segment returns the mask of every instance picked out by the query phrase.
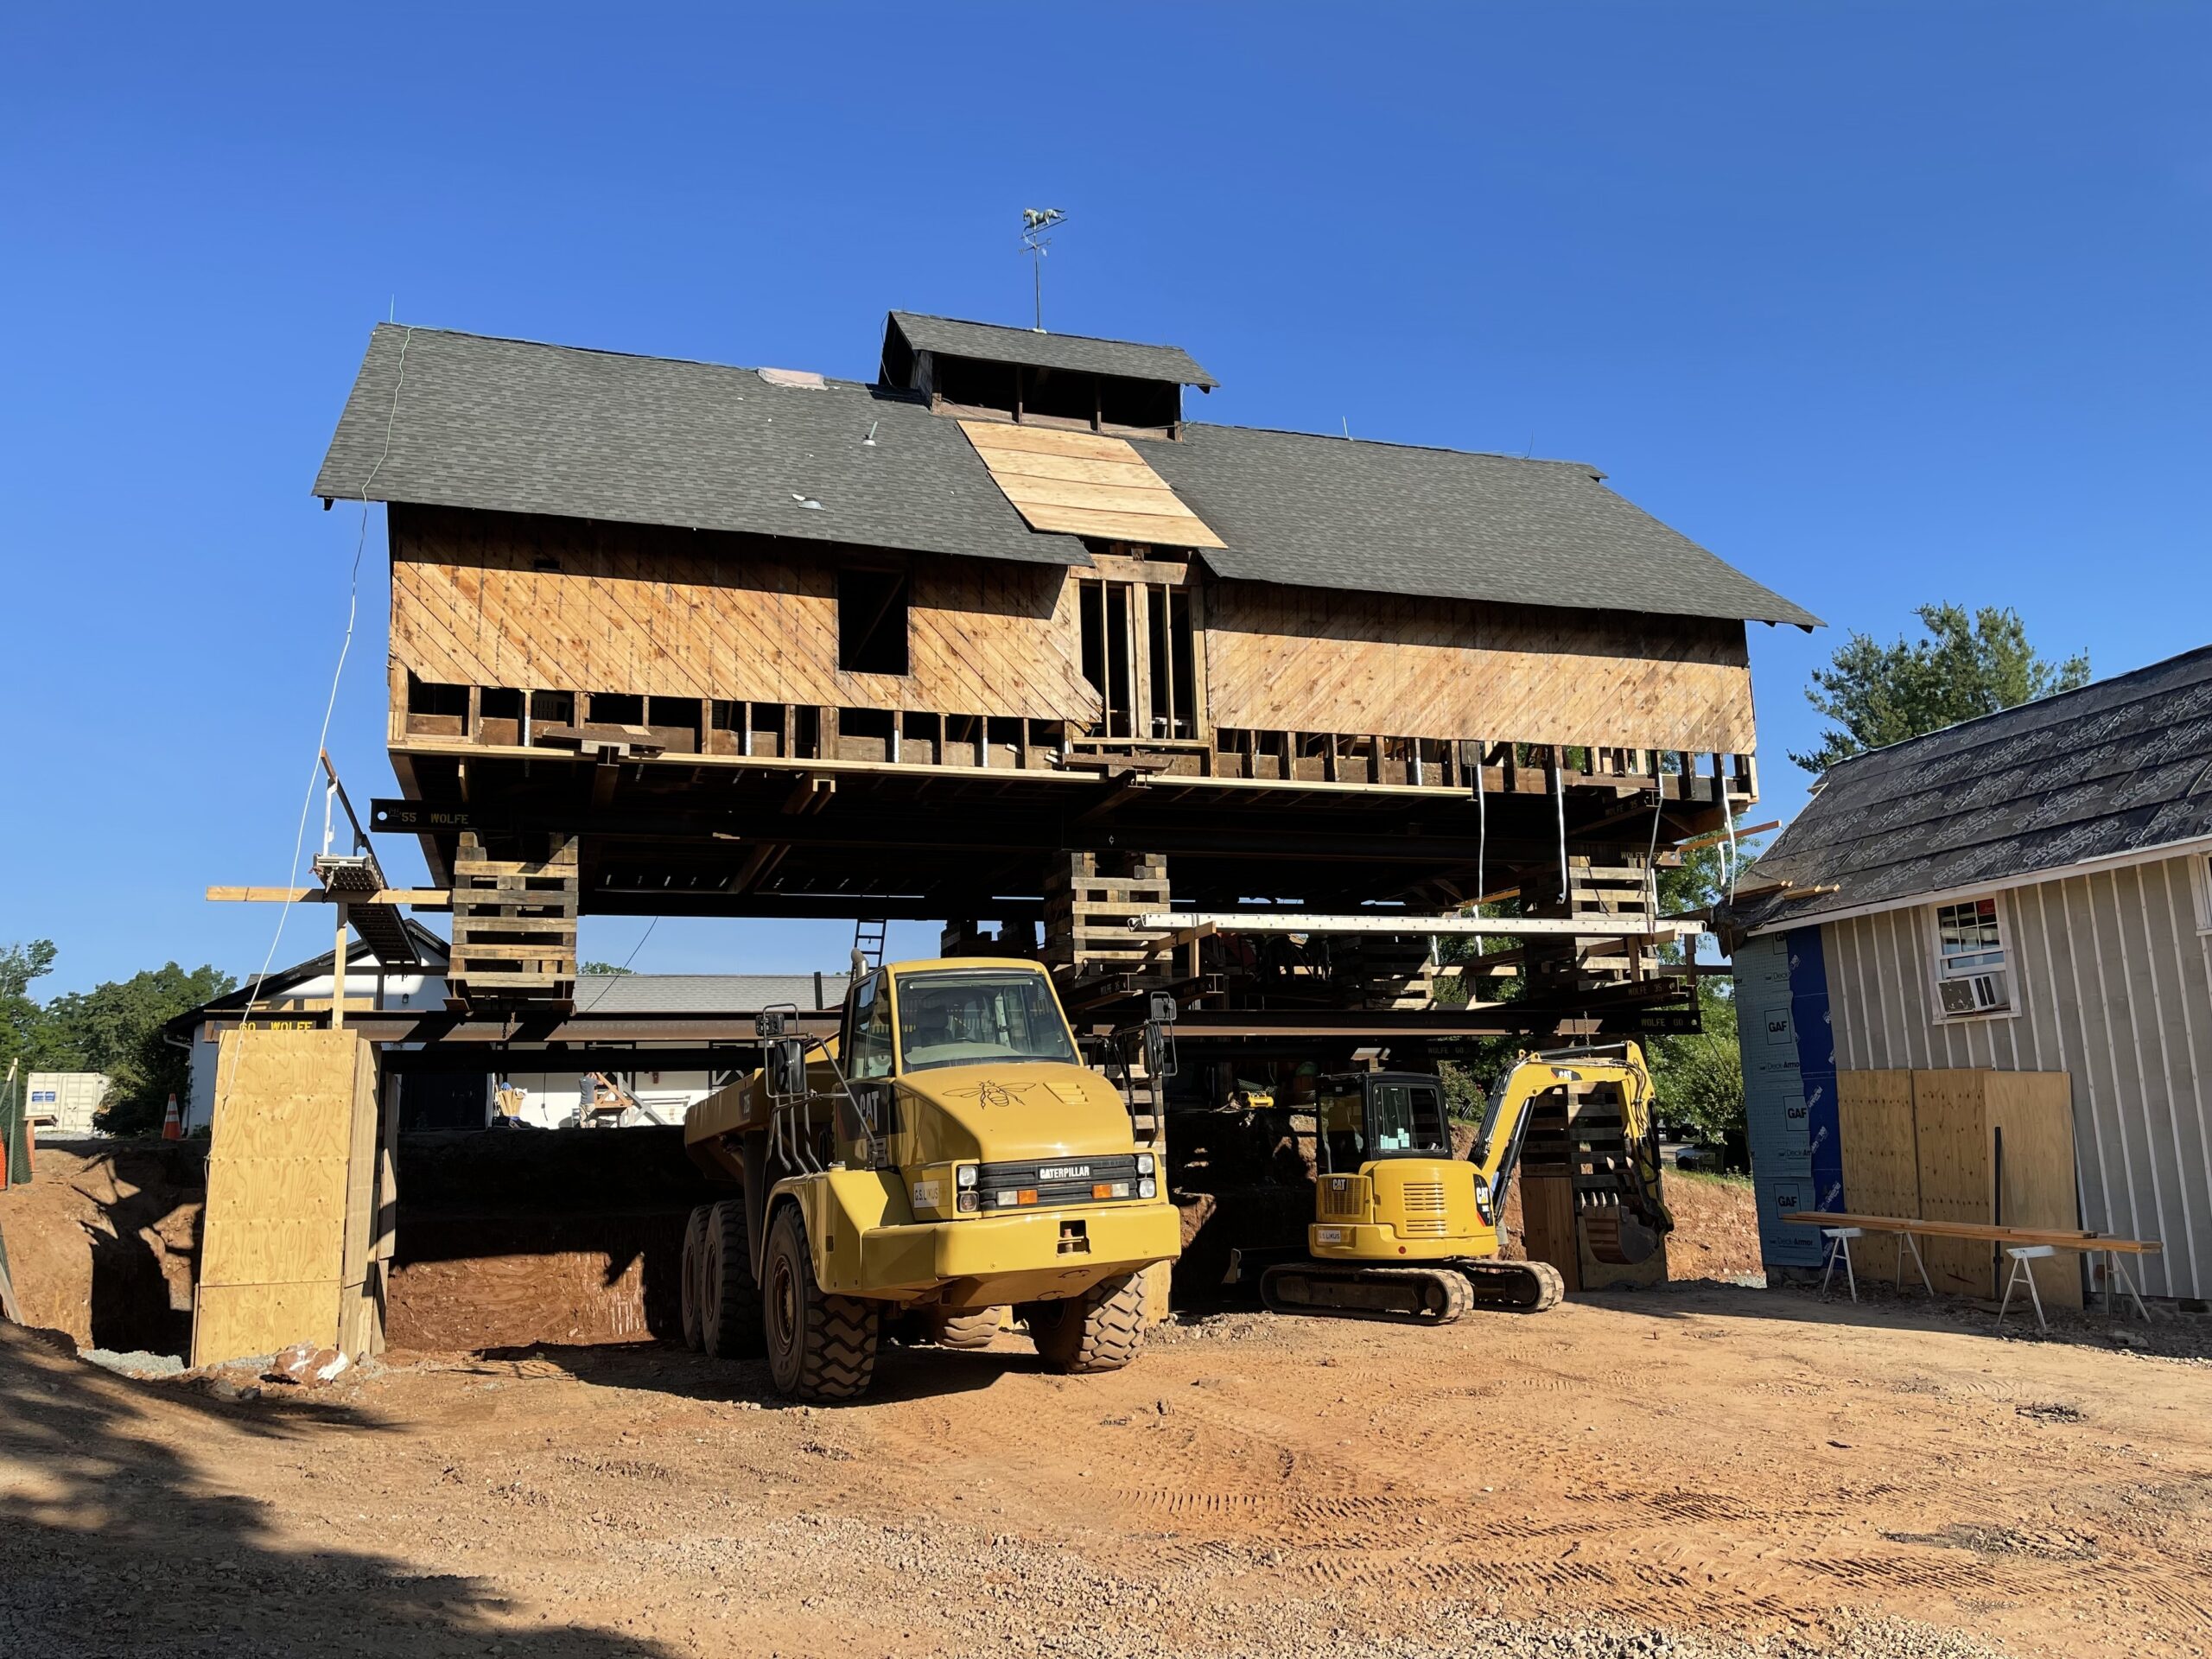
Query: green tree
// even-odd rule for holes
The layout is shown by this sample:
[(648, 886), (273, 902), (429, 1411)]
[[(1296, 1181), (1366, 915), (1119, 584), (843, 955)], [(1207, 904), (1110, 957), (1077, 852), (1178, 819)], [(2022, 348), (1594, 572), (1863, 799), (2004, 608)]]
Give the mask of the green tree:
[(51, 941), (38, 940), (0, 947), (0, 1077), (4, 1077), (10, 1062), (20, 1061), (26, 1071), (40, 1063), (39, 1044), (43, 1033), (44, 1011), (29, 993), (30, 984), (50, 972), (57, 950)]
[[(1661, 1120), (1671, 1127), (1690, 1128), (1703, 1140), (1718, 1144), (1745, 1126), (1744, 1087), (1732, 982), (1725, 976), (1701, 974), (1694, 980), (1701, 1029), (1695, 1033), (1652, 1036), (1644, 1044)], [(1708, 908), (1727, 896), (1730, 850), (1725, 840), (1684, 851), (1678, 867), (1659, 870), (1660, 909), (1664, 915)], [(1745, 838), (1733, 851), (1738, 868), (1751, 862), (1761, 843)], [(1680, 961), (1682, 947), (1670, 944), (1665, 953)]]
[(632, 969), (601, 961), (586, 961), (579, 965), (579, 974), (587, 976), (607, 976), (631, 975), (634, 972)]
[(2021, 618), (2011, 608), (1982, 607), (1972, 614), (1955, 604), (1918, 607), (1916, 613), (1929, 637), (1884, 645), (1857, 632), (1834, 652), (1829, 667), (1814, 670), (1807, 700), (1833, 723), (1814, 751), (1789, 758), (1808, 771), (1821, 772), (1846, 758), (2088, 683), (2091, 669), (2086, 652), (2053, 664), (2029, 643)]
[(55, 997), (44, 1009), (41, 1048), (51, 1068), (105, 1072), (112, 1081), (97, 1124), (111, 1135), (142, 1133), (159, 1127), (168, 1094), (186, 1094), (188, 1068), (188, 1052), (165, 1041), (162, 1027), (171, 1018), (235, 988), (234, 978), (207, 964), (188, 972), (173, 962), (125, 980), (106, 982), (90, 991)]

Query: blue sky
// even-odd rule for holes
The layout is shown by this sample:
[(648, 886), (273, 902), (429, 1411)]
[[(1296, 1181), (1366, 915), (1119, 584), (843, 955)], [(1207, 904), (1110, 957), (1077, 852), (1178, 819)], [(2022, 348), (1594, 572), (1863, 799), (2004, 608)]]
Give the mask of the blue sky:
[[(1070, 211), (1047, 270), (1048, 324), (1185, 346), (1223, 381), (1204, 417), (1592, 461), (1633, 500), (1831, 622), (1829, 632), (1752, 630), (1769, 817), (1801, 804), (1806, 674), (1852, 627), (1894, 637), (1924, 600), (2014, 605), (2053, 655), (2086, 647), (2102, 674), (2206, 643), (2212, 146), (2212, 11), (2183, 6), (1917, 4), (787, 8), (763, 11), (373, 7), (120, 13), (25, 7), (0, 25), (0, 500), (11, 764), (0, 787), (0, 939), (52, 937), (63, 990), (175, 958), (250, 972), (270, 945), (270, 909), (204, 903), (207, 882), (281, 880), (343, 625), (359, 515), (306, 493), (372, 322), (384, 318), (638, 352), (867, 375), (889, 306), (1025, 322), (1029, 276), (1014, 245), (1020, 207)], [(636, 965), (664, 971), (836, 966), (850, 938), (842, 925), (661, 924)], [(385, 577), (381, 514), (369, 523), (360, 619), (331, 742), (357, 798), (391, 788), (382, 742)], [(585, 954), (623, 958), (643, 923), (588, 921)], [(280, 960), (322, 944), (319, 922), (295, 916)]]

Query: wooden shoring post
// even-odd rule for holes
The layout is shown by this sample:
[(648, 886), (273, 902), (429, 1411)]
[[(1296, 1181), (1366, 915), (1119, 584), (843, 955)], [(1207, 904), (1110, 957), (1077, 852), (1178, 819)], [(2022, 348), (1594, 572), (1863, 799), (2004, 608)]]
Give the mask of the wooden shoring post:
[(347, 969), (347, 944), (349, 906), (343, 899), (334, 904), (336, 917), (331, 1013), (331, 1030), (342, 1029), (344, 1025)]

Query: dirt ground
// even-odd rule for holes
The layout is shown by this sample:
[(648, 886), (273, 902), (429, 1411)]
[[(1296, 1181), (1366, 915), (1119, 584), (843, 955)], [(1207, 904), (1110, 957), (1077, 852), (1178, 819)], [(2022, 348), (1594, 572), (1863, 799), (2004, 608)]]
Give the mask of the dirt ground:
[[(1986, 1313), (1705, 1283), (1575, 1300), (1539, 1318), (1481, 1314), (1443, 1331), (1234, 1313), (1179, 1319), (1122, 1374), (1077, 1380), (1042, 1374), (1018, 1335), (981, 1354), (890, 1349), (871, 1399), (837, 1409), (783, 1405), (761, 1370), (652, 1345), (468, 1356), (387, 1355), (312, 1393), (271, 1384), (249, 1402), (201, 1384), (131, 1382), (0, 1326), (0, 1652), (27, 1655), (525, 1654), (600, 1658), (730, 1654), (1744, 1654), (2131, 1656), (2212, 1651), (2212, 1364), (2112, 1347), (2101, 1319), (2077, 1322), (2070, 1342), (1992, 1337)], [(2212, 1323), (2165, 1314), (2157, 1345), (2202, 1353)]]

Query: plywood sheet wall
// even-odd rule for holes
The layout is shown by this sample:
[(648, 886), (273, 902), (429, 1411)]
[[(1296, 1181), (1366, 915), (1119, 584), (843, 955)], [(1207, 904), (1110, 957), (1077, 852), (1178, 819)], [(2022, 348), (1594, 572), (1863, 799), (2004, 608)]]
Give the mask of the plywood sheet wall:
[(256, 1031), (225, 1033), (217, 1053), (217, 1099), (211, 1140), (193, 1348), (195, 1364), (266, 1352), (303, 1340), (327, 1347), (358, 1332), (373, 1189), (375, 1114), (373, 1051), (353, 1031)]
[(1593, 611), (1543, 610), (1243, 583), (1215, 583), (1207, 591), (1207, 680), (1211, 719), (1217, 727), (1319, 731), (1749, 753), (1755, 749), (1755, 721), (1743, 624)]
[[(1922, 1216), (1912, 1073), (1905, 1071), (1859, 1071), (1838, 1073), (1838, 1107), (1846, 1203), (1858, 1213), (1904, 1217)], [(1902, 1245), (1895, 1236), (1871, 1234), (1853, 1243), (1854, 1262), (1867, 1275), (1895, 1278)]]
[[(1986, 1128), (1983, 1108), (1983, 1073), (1970, 1070), (1919, 1071), (1912, 1073), (1923, 1217), (1929, 1219), (1987, 1223), (1993, 1217)], [(1993, 1246), (1971, 1241), (1933, 1239), (1921, 1241), (1929, 1271), (1938, 1292), (1982, 1296), (1993, 1295)]]
[[(1955, 1069), (1847, 1071), (1839, 1073), (1839, 1104), (1847, 1203), (1856, 1212), (2069, 1230), (2080, 1226), (2070, 1084), (2068, 1073)], [(1999, 1295), (2008, 1263), (1994, 1244), (1925, 1237), (1919, 1242), (1930, 1279), (1938, 1292), (1986, 1297)], [(2080, 1258), (2063, 1255), (2034, 1266), (2039, 1292), (2049, 1306), (2082, 1306)], [(1854, 1251), (1871, 1273), (1895, 1273), (1897, 1244), (1870, 1236)]]
[(1063, 567), (917, 556), (912, 562), (909, 675), (851, 674), (837, 667), (835, 550), (756, 537), (404, 506), (392, 511), (392, 655), (423, 678), (439, 683), (1075, 720), (1095, 718), (1099, 699), (1082, 674), (1076, 593)]
[[(2005, 1225), (2070, 1230), (2081, 1226), (2069, 1076), (2064, 1073), (1986, 1072), (1986, 1115), (1990, 1132), (1993, 1218)], [(2078, 1307), (2083, 1300), (2080, 1257), (2069, 1254), (2031, 1264), (2045, 1304)]]

